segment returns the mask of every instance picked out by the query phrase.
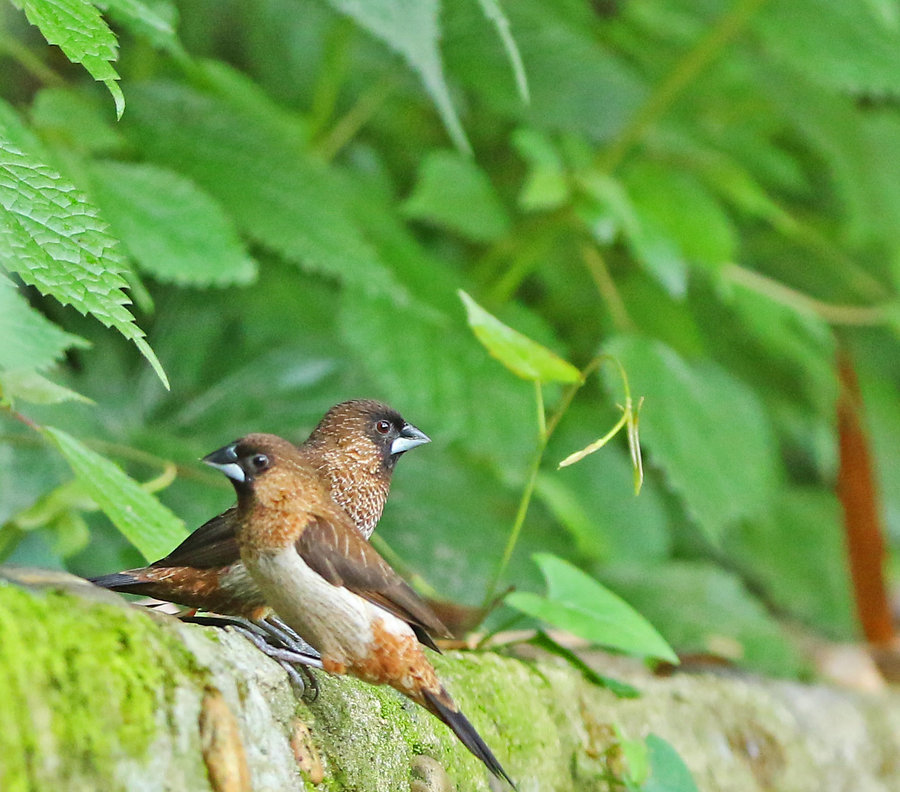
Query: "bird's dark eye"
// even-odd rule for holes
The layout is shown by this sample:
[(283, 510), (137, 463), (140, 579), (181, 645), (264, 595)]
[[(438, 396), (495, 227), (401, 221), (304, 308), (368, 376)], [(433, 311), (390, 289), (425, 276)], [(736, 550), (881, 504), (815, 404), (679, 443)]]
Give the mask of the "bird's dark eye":
[(387, 435), (391, 429), (391, 425), (389, 421), (383, 419), (376, 422), (375, 427), (377, 432), (383, 435)]
[(270, 460), (265, 454), (256, 454), (249, 459), (250, 465), (254, 472), (258, 473), (264, 470), (269, 466)]

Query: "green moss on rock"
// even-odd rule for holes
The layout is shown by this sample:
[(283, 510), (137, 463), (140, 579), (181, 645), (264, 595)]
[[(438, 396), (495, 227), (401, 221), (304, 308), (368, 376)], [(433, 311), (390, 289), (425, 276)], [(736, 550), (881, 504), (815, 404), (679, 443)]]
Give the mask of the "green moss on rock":
[(178, 640), (166, 635), (145, 615), (123, 608), (98, 604), (70, 594), (52, 592), (36, 593), (0, 584), (0, 788), (6, 792), (60, 790), (63, 781), (67, 790), (104, 788), (114, 776), (113, 764), (125, 757), (144, 757), (157, 729), (156, 711), (164, 706), (179, 669), (190, 666), (190, 656)]

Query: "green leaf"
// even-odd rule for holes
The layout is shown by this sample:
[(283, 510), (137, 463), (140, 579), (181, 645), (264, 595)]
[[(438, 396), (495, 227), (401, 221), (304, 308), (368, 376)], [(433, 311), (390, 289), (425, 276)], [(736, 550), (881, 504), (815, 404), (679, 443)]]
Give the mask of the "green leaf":
[(546, 598), (527, 592), (513, 592), (505, 597), (505, 602), (514, 608), (599, 645), (638, 656), (656, 657), (677, 664), (678, 659), (673, 650), (646, 619), (624, 601), (573, 565), (553, 555), (540, 553), (533, 557), (547, 580), (548, 594)]
[(481, 7), (462, 2), (446, 3), (442, 9), (443, 49), (449, 72), (476, 96), (490, 110), (492, 122), (498, 116), (548, 131), (570, 131), (591, 141), (606, 141), (622, 129), (638, 109), (647, 90), (629, 59), (608, 48), (593, 6), (585, 3), (550, 3), (539, 0), (516, 0), (503, 4), (529, 78), (530, 103), (524, 104), (514, 79), (508, 79), (507, 53), (497, 45), (495, 34), (483, 24)]
[(626, 169), (624, 181), (644, 234), (651, 233), (660, 239), (651, 244), (658, 245), (668, 241), (688, 262), (715, 269), (733, 261), (737, 250), (737, 234), (730, 219), (718, 201), (693, 174), (644, 161)]
[(358, 24), (402, 56), (419, 75), (436, 106), (450, 136), (459, 150), (470, 154), (471, 148), (453, 105), (445, 79), (439, 47), (440, 33), (438, 22), (439, 4), (437, 0), (328, 0), (329, 4), (338, 11), (350, 17)]
[(448, 228), (476, 242), (490, 242), (505, 233), (509, 226), (509, 219), (487, 176), (472, 159), (450, 151), (433, 151), (426, 156), (420, 168), (417, 183), (411, 195), (403, 204), (402, 211), (406, 216)]
[(95, 162), (91, 168), (92, 194), (105, 218), (142, 270), (163, 281), (196, 286), (246, 284), (256, 277), (256, 264), (246, 253), (230, 218), (213, 198), (177, 173), (153, 165), (111, 162)]
[(546, 211), (565, 205), (569, 200), (571, 192), (563, 159), (550, 139), (539, 131), (528, 128), (521, 128), (513, 134), (512, 143), (520, 155), (528, 164), (529, 168), (527, 176), (518, 197), (519, 205), (526, 211)]
[[(826, 0), (792, 0), (766, 4), (754, 20), (754, 26), (759, 33), (764, 46), (776, 58), (820, 84), (839, 91), (850, 91), (878, 96), (900, 96), (900, 27), (887, 21), (875, 6), (866, 2), (833, 3)], [(891, 13), (896, 20), (896, 5), (892, 4)], [(804, 36), (795, 35), (802, 29)]]
[(592, 234), (600, 244), (608, 245), (621, 234), (635, 257), (672, 297), (683, 298), (687, 292), (687, 264), (677, 243), (654, 218), (651, 214), (639, 212), (623, 184), (605, 173), (597, 172), (587, 172), (579, 176), (579, 183), (587, 197), (580, 211)]
[[(633, 391), (646, 397), (640, 419), (642, 438), (654, 463), (663, 469), (669, 484), (682, 498), (688, 511), (711, 540), (717, 541), (725, 527), (741, 519), (764, 513), (774, 501), (781, 478), (781, 466), (770, 420), (755, 391), (712, 362), (689, 363), (664, 344), (639, 337), (620, 336), (611, 340), (603, 349), (621, 361), (628, 373)], [(604, 370), (605, 381), (610, 392), (618, 392), (619, 378)]]
[(438, 0), (328, 0), (329, 5), (349, 17), (402, 56), (418, 74), (435, 104), (451, 138), (458, 149), (468, 154), (472, 151), (451, 99), (438, 46), (440, 35), (438, 24)]
[(45, 427), (43, 431), (55, 444), (88, 494), (123, 534), (142, 554), (148, 562), (165, 555), (188, 535), (182, 521), (127, 475), (114, 463), (86, 447), (80, 442), (59, 429)]
[(33, 371), (47, 368), (59, 360), (66, 349), (73, 346), (85, 347), (90, 345), (85, 340), (64, 331), (30, 306), (9, 278), (0, 273), (0, 370), (12, 371), (19, 370)]
[(35, 404), (56, 404), (68, 401), (76, 401), (93, 404), (92, 400), (70, 389), (52, 382), (34, 371), (21, 371), (0, 371), (0, 400), (6, 401), (18, 399)]
[(847, 568), (845, 539), (839, 502), (835, 493), (795, 487), (783, 490), (774, 506), (751, 524), (737, 526), (725, 536), (724, 545), (729, 555), (760, 584), (765, 587), (768, 597), (782, 609), (837, 640), (850, 641), (854, 639), (857, 625)]
[[(544, 472), (538, 477), (536, 495), (573, 537), (579, 556), (596, 561), (632, 559), (646, 563), (668, 556), (671, 549), (671, 520), (665, 508), (661, 489), (656, 477), (647, 477), (639, 498), (632, 495), (632, 473), (627, 454), (621, 444), (610, 444), (603, 453), (586, 459), (576, 465), (552, 472)], [(549, 459), (556, 459), (571, 448), (583, 445), (598, 418), (596, 405), (579, 401), (575, 402), (557, 428), (546, 454)]]
[(608, 582), (653, 623), (659, 625), (664, 637), (682, 653), (710, 653), (740, 663), (742, 667), (777, 676), (798, 676), (809, 671), (789, 635), (759, 601), (753, 597), (739, 578), (710, 563), (677, 561), (651, 565), (635, 563), (604, 566), (603, 579)]
[(652, 733), (646, 737), (646, 744), (649, 750), (650, 776), (641, 788), (641, 792), (698, 792), (698, 788), (688, 767), (672, 745), (662, 738)]
[(459, 290), (458, 293), (466, 308), (468, 323), (478, 339), (491, 354), (511, 371), (524, 379), (541, 382), (563, 382), (567, 383), (580, 382), (582, 378), (578, 369), (546, 348), (504, 324), (482, 308), (465, 291)]
[[(93, 153), (117, 151), (124, 146), (124, 138), (102, 112), (103, 106), (94, 97), (65, 88), (45, 88), (36, 95), (30, 109), (31, 126), (45, 139), (63, 144), (78, 151)], [(36, 147), (18, 143), (19, 147), (37, 154)]]
[(121, 116), (124, 109), (124, 98), (116, 82), (120, 78), (111, 64), (117, 59), (118, 47), (116, 37), (104, 21), (94, 4), (85, 0), (13, 0), (14, 5), (24, 10), (29, 22), (38, 27), (48, 43), (59, 46), (70, 61), (82, 64), (95, 80), (104, 82), (115, 100), (117, 116)]
[(126, 284), (122, 274), (125, 267), (116, 248), (115, 239), (109, 235), (96, 210), (76, 188), (55, 172), (11, 143), (0, 124), (0, 264), (10, 271), (17, 272), (24, 282), (85, 314), (90, 314), (108, 327), (114, 327), (139, 348), (167, 387), (168, 383), (160, 363), (144, 339), (144, 335), (125, 306), (130, 302), (122, 290)]
[[(185, 174), (220, 201), (246, 235), (303, 267), (361, 289), (364, 293), (389, 295), (393, 300), (403, 301), (407, 295), (358, 228), (348, 208), (348, 185), (335, 173), (298, 147), (296, 128), (289, 134), (285, 126), (244, 97), (238, 107), (220, 98), (199, 93), (175, 84), (153, 84), (134, 89), (128, 117), (131, 132), (148, 156)], [(264, 96), (257, 104), (269, 103)]]
[(641, 786), (647, 778), (650, 772), (650, 764), (649, 749), (647, 743), (643, 740), (628, 737), (624, 731), (618, 724), (613, 724), (618, 746), (625, 761), (625, 773), (626, 789), (632, 790)]
[(530, 94), (527, 77), (519, 49), (511, 33), (509, 20), (503, 11), (498, 0), (479, 0), (479, 4), (485, 16), (495, 27), (506, 52), (508, 60), (513, 71), (519, 95), (526, 104), (530, 101)]

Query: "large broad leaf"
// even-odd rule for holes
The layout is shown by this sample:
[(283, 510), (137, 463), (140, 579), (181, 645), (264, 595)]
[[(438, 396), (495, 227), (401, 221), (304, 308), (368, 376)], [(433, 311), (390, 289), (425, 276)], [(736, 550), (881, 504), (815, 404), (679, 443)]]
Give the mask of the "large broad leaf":
[(530, 103), (523, 102), (519, 88), (509, 74), (504, 51), (498, 47), (495, 34), (483, 24), (481, 7), (474, 2), (457, 0), (443, 6), (443, 51), (449, 72), (469, 89), (494, 113), (547, 130), (564, 130), (595, 141), (609, 139), (630, 120), (642, 101), (646, 90), (631, 63), (605, 47), (595, 8), (587, 3), (550, 3), (539, 0), (517, 0), (503, 4), (529, 80)]
[(782, 491), (778, 500), (768, 512), (749, 524), (743, 524), (730, 530), (722, 542), (728, 554), (750, 573), (755, 581), (765, 587), (768, 597), (785, 611), (838, 640), (853, 640), (857, 628), (847, 566), (845, 542), (839, 503), (835, 494), (814, 489), (793, 488)]
[[(652, 462), (662, 468), (670, 485), (682, 498), (689, 512), (712, 540), (717, 540), (724, 527), (740, 519), (765, 512), (773, 502), (781, 477), (781, 467), (770, 421), (756, 395), (749, 387), (712, 362), (689, 363), (664, 344), (639, 337), (619, 336), (610, 341), (604, 350), (619, 359), (627, 371), (634, 391), (646, 396), (641, 416), (641, 433)], [(619, 387), (617, 377), (607, 383), (611, 391)]]
[(215, 200), (187, 179), (169, 170), (146, 164), (99, 162), (91, 167), (92, 193), (101, 211), (141, 269), (161, 280), (195, 286), (246, 284), (256, 276), (256, 264), (247, 254), (229, 217)]
[(624, 179), (642, 233), (631, 241), (649, 264), (657, 259), (649, 252), (660, 246), (676, 249), (681, 257), (689, 262), (717, 269), (734, 260), (737, 244), (737, 235), (730, 219), (716, 198), (693, 174), (648, 162), (640, 162), (627, 169)]
[(34, 371), (46, 368), (58, 360), (66, 349), (72, 346), (88, 346), (87, 342), (60, 329), (31, 307), (9, 279), (0, 272), (0, 369), (9, 371), (24, 370)]
[(432, 98), (451, 137), (458, 148), (467, 152), (471, 150), (452, 102), (447, 84), (445, 80), (439, 47), (440, 32), (438, 24), (439, 0), (327, 0), (335, 9), (352, 17), (355, 21), (404, 57), (413, 69), (417, 71)]
[(124, 109), (124, 98), (116, 81), (120, 78), (111, 64), (117, 59), (118, 47), (116, 37), (104, 21), (94, 4), (88, 0), (13, 0), (14, 4), (23, 9), (29, 21), (38, 27), (48, 43), (58, 46), (72, 62), (82, 64), (95, 80), (104, 82), (115, 100), (117, 115), (121, 116)]
[(632, 564), (603, 567), (603, 579), (613, 585), (637, 609), (660, 628), (666, 639), (684, 653), (695, 652), (719, 655), (761, 672), (781, 676), (793, 676), (808, 671), (799, 653), (782, 627), (750, 593), (737, 577), (710, 563), (671, 561), (658, 565)]
[(649, 622), (624, 601), (576, 567), (555, 556), (547, 554), (537, 554), (533, 557), (547, 580), (548, 594), (546, 598), (526, 592), (514, 592), (506, 597), (506, 603), (527, 614), (600, 645), (634, 655), (654, 657), (677, 663), (679, 658)]
[(478, 339), (492, 355), (511, 371), (524, 379), (542, 382), (559, 382), (572, 383), (581, 381), (582, 377), (578, 369), (543, 346), (501, 322), (475, 302), (468, 294), (460, 289), (459, 294), (466, 308), (469, 324)]
[(469, 158), (452, 151), (435, 151), (428, 154), (419, 169), (418, 180), (413, 192), (403, 205), (403, 212), (409, 217), (447, 228), (477, 242), (489, 242), (505, 233), (509, 225), (509, 219), (486, 174)]
[(116, 240), (109, 235), (96, 210), (78, 190), (57, 173), (12, 143), (5, 124), (0, 123), (0, 266), (17, 273), (28, 284), (85, 314), (90, 314), (104, 324), (115, 328), (138, 347), (167, 386), (165, 373), (126, 306), (130, 302), (122, 290), (126, 283), (122, 275), (126, 268), (116, 247)]
[(148, 156), (184, 173), (221, 202), (246, 235), (303, 267), (327, 275), (370, 294), (384, 294), (401, 301), (405, 293), (352, 220), (347, 205), (346, 185), (332, 172), (297, 145), (297, 129), (288, 130), (274, 118), (267, 98), (243, 82), (240, 101), (231, 102), (174, 84), (154, 84), (135, 89), (128, 116), (130, 132)]
[(187, 534), (183, 523), (154, 497), (129, 477), (114, 463), (86, 447), (79, 441), (59, 429), (47, 427), (43, 430), (61, 452), (87, 493), (125, 536), (149, 562), (170, 552)]

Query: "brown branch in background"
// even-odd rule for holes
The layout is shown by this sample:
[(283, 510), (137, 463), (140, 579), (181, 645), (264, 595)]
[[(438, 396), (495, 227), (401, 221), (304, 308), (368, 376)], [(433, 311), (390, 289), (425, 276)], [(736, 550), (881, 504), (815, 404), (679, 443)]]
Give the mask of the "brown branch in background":
[(863, 425), (861, 400), (857, 378), (852, 361), (846, 351), (839, 348), (837, 362), (840, 390), (837, 408), (839, 439), (839, 464), (837, 492), (842, 505), (849, 561), (857, 612), (867, 641), (874, 646), (885, 648), (895, 643), (896, 637), (887, 595), (883, 567), (885, 556), (885, 545), (868, 439)]

